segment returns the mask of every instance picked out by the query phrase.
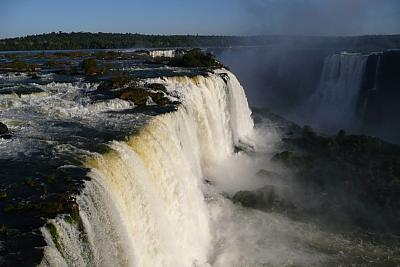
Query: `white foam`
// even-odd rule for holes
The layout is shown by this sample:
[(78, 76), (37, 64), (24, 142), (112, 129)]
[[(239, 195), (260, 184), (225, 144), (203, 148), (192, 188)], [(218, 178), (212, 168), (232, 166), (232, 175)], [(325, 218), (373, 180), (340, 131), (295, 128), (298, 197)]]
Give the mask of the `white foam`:
[(175, 56), (175, 50), (150, 50), (149, 53), (151, 57), (162, 57), (171, 58)]

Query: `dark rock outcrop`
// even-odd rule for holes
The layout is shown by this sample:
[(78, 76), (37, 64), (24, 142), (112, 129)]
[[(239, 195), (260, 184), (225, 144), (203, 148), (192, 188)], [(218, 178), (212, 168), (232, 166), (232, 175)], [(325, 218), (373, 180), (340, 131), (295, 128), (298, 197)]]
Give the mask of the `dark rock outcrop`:
[(5, 123), (0, 122), (0, 135), (3, 135), (8, 133), (9, 131), (8, 127), (4, 124)]
[(241, 203), (243, 206), (253, 208), (269, 211), (274, 207), (277, 197), (273, 186), (268, 185), (260, 189), (253, 191), (240, 191), (236, 193), (233, 197), (233, 201), (236, 203)]
[(234, 203), (239, 203), (245, 207), (257, 209), (268, 212), (272, 211), (276, 211), (278, 210), (283, 212), (295, 209), (294, 205), (290, 202), (285, 200), (279, 196), (274, 186), (270, 185), (267, 185), (259, 189), (251, 191), (240, 191), (235, 194), (232, 199)]

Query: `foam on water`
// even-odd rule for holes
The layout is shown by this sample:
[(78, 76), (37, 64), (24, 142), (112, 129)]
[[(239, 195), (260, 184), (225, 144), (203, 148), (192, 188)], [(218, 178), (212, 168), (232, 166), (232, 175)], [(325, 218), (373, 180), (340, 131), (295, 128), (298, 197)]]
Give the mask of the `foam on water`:
[[(111, 131), (120, 132), (129, 132), (146, 122), (149, 116), (139, 113), (118, 114), (119, 111), (130, 110), (135, 107), (134, 103), (118, 99), (93, 100), (90, 96), (92, 91), (96, 90), (97, 85), (80, 81), (72, 83), (62, 83), (52, 82), (44, 85), (32, 83), (28, 85), (37, 88), (44, 92), (23, 95), (19, 96), (15, 94), (5, 94), (0, 96), (0, 118), (9, 128), (13, 136), (10, 140), (2, 141), (0, 145), (6, 151), (0, 155), (1, 158), (18, 158), (21, 153), (28, 155), (39, 151), (43, 149), (47, 150), (50, 143), (74, 143), (83, 141), (83, 138), (93, 138), (97, 136), (90, 137), (88, 130), (98, 134), (97, 138)], [(15, 87), (26, 86), (17, 84)], [(87, 128), (86, 132), (81, 129)]]
[[(57, 237), (52, 236), (46, 227), (41, 229), (48, 244), (42, 266), (288, 266), (318, 266), (334, 261), (341, 250), (346, 250), (355, 245), (344, 238), (326, 233), (311, 225), (294, 221), (283, 215), (247, 209), (232, 203), (226, 196), (232, 196), (236, 191), (255, 189), (267, 183), (256, 176), (261, 167), (280, 172), (284, 171), (268, 161), (280, 141), (280, 134), (268, 122), (255, 129), (243, 89), (234, 75), (224, 69), (206, 76), (157, 78), (148, 81), (165, 84), (170, 94), (180, 98), (182, 103), (175, 112), (159, 115), (149, 120), (139, 133), (124, 141), (109, 143), (110, 151), (104, 154), (93, 154), (85, 161), (85, 166), (92, 169), (89, 175), (93, 180), (87, 181), (83, 192), (76, 197), (80, 208), (81, 222), (69, 224), (62, 216), (50, 221), (57, 229)], [(365, 249), (373, 255), (375, 247), (367, 248), (360, 246), (355, 254), (362, 254)], [(234, 148), (245, 144), (249, 151), (236, 153)]]

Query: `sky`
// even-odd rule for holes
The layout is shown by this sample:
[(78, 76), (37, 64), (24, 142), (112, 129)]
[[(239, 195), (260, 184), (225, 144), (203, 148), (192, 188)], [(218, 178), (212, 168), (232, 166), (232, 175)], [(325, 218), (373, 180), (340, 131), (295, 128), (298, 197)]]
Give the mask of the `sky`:
[(0, 38), (15, 37), (50, 32), (88, 31), (93, 32), (126, 32), (152, 34), (189, 34), (212, 35), (245, 35), (272, 34), (295, 35), (319, 35), (340, 36), (374, 34), (393, 34), (400, 33), (400, 0), (201, 0), (99, 0), (0, 0)]

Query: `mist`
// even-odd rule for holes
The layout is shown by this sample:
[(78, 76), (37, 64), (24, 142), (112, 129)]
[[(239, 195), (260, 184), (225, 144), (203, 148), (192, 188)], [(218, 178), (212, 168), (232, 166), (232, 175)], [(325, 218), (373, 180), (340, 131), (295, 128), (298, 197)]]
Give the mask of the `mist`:
[(315, 50), (299, 50), (293, 44), (286, 43), (277, 45), (259, 48), (236, 48), (220, 50), (215, 52), (217, 56), (221, 61), (232, 69), (241, 79), (246, 91), (250, 105), (254, 107), (266, 107), (283, 116), (289, 115), (297, 109), (301, 103), (307, 99), (313, 92), (319, 81), (319, 77), (321, 72), (324, 57), (330, 53), (330, 50), (317, 49)]
[(400, 2), (395, 0), (387, 0), (381, 1), (367, 0), (280, 0), (251, 0), (247, 1), (242, 1), (245, 12), (245, 18), (242, 22), (245, 30), (249, 34), (271, 34), (304, 35), (340, 36), (374, 34), (392, 34), (400, 32), (400, 19), (398, 15), (400, 12)]

